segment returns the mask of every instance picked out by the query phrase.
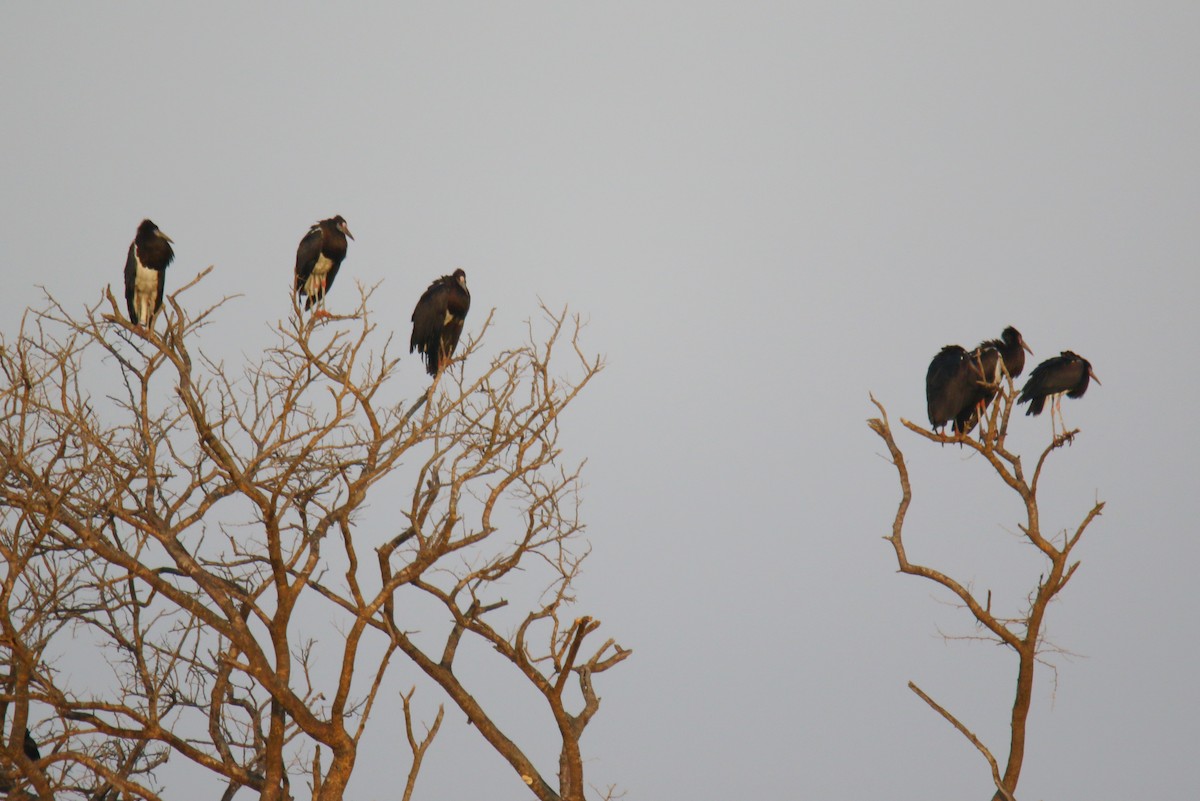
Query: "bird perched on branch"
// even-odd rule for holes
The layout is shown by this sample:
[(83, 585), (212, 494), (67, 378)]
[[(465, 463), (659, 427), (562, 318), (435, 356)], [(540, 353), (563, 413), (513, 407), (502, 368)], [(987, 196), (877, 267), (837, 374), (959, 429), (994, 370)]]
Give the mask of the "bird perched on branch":
[(23, 742), (23, 752), (28, 759), (35, 762), (41, 759), (40, 751), (37, 744), (28, 728), (26, 727)]
[(315, 305), (319, 306), (316, 316), (329, 315), (324, 310), (324, 300), (347, 253), (348, 245), (347, 238), (354, 239), (344, 218), (339, 215), (318, 222), (311, 227), (298, 246), (295, 269), (295, 291), (306, 298), (304, 309), (309, 310)]
[(938, 431), (957, 418), (965, 408), (970, 408), (978, 374), (971, 366), (968, 352), (959, 345), (947, 345), (934, 357), (929, 366), (926, 380), (928, 417), (934, 431)]
[(1051, 398), (1052, 433), (1054, 429), (1054, 415), (1056, 411), (1065, 433), (1066, 428), (1061, 411), (1061, 401), (1062, 395), (1072, 398), (1081, 398), (1085, 393), (1091, 380), (1101, 383), (1088, 361), (1072, 351), (1062, 351), (1060, 355), (1046, 360), (1034, 368), (1018, 399), (1018, 403), (1030, 403), (1026, 414), (1037, 416), (1043, 411), (1047, 398)]
[(124, 272), (125, 294), (129, 319), (134, 324), (150, 325), (152, 318), (162, 305), (165, 283), (165, 270), (174, 258), (171, 239), (165, 234), (149, 219), (144, 219), (140, 224), (134, 239), (129, 248)]
[(1026, 352), (1033, 353), (1017, 329), (1009, 325), (1002, 333), (1001, 338), (984, 341), (968, 355), (968, 360), (975, 375), (975, 382), (969, 403), (956, 415), (955, 431), (965, 434), (972, 430), (996, 394), (995, 388), (1003, 380), (1005, 372), (1014, 379), (1023, 373)]
[(424, 361), (428, 375), (435, 376), (449, 362), (457, 346), (470, 305), (470, 298), (464, 270), (458, 269), (451, 275), (443, 276), (434, 281), (422, 295), (415, 307), (412, 317), (413, 327), (410, 343), (410, 352), (419, 351)]

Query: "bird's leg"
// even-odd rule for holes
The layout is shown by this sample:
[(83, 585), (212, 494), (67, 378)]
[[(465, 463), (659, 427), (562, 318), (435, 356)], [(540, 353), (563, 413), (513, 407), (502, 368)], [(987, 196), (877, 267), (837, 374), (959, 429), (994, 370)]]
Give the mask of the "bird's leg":
[(1059, 420), (1063, 436), (1066, 437), (1068, 442), (1073, 442), (1073, 435), (1069, 435), (1061, 409), (1061, 400), (1062, 396), (1060, 394), (1059, 403)]
[(1052, 412), (1056, 410), (1061, 433), (1060, 436), (1066, 438), (1068, 433), (1062, 411), (1062, 401), (1063, 395), (1061, 392), (1055, 399), (1054, 403), (1052, 406)]
[(326, 277), (322, 276), (319, 282), (319, 296), (316, 303), (316, 310), (313, 315), (314, 319), (332, 317), (325, 308), (326, 292), (327, 286)]

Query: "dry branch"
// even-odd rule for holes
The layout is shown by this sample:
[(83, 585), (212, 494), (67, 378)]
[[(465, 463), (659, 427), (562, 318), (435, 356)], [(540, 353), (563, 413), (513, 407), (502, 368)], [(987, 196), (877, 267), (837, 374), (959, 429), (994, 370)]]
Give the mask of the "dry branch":
[[(45, 310), (27, 315), (15, 340), (0, 340), (0, 368), (9, 380), (0, 394), (0, 546), (7, 567), (0, 598), (9, 733), (32, 722), (31, 704), (55, 716), (38, 729), (55, 737), (54, 757), (31, 761), (19, 755), (0, 766), (14, 793), (27, 786), (39, 796), (155, 798), (153, 774), (172, 755), (219, 782), (227, 799), (246, 787), (268, 801), (288, 800), (293, 778), (307, 780), (316, 799), (341, 799), (397, 652), (428, 674), (541, 798), (582, 800), (584, 788), (579, 736), (599, 704), (590, 678), (631, 654), (610, 641), (582, 666), (577, 664), (584, 636), (598, 624), (584, 616), (564, 641), (559, 622), (574, 620), (572, 584), (588, 551), (577, 509), (581, 465), (566, 463), (558, 433), (566, 410), (604, 366), (580, 345), (581, 322), (567, 313), (544, 311), (526, 343), (489, 358), (480, 345), (492, 317), (416, 400), (401, 398), (391, 336), (373, 324), (367, 288), (355, 313), (315, 322), (295, 312), (273, 328), (274, 344), (235, 372), (204, 353), (200, 334), (229, 299), (193, 315), (182, 300), (206, 271), (172, 296), (152, 327), (130, 325), (110, 292), (95, 306), (73, 315), (51, 298)], [(454, 655), (462, 638), (477, 638), (546, 699), (562, 740), (558, 776), (550, 780), (492, 720), (483, 701), (454, 674)], [(438, 657), (428, 657), (406, 633), (426, 622), (405, 620), (414, 594), (440, 605), (449, 634)], [(74, 636), (105, 654), (86, 685), (55, 671), (45, 655)], [(520, 607), (498, 594), (519, 571), (550, 587), (542, 598)], [(412, 756), (408, 794), (443, 715), (419, 741), (412, 734), (410, 695), (401, 697)], [(562, 684), (572, 670), (580, 675), (584, 708), (572, 714), (563, 703)], [(371, 501), (387, 509), (389, 533), (379, 538), (369, 524)], [(374, 559), (360, 560), (359, 548), (382, 540)], [(396, 503), (395, 482), (409, 486), (411, 502)]]
[(1015, 393), (1010, 379), (999, 393), (989, 415), (981, 423), (980, 438), (939, 434), (902, 419), (903, 426), (926, 440), (942, 444), (954, 443), (978, 453), (1002, 482), (1020, 498), (1025, 510), (1025, 521), (1018, 526), (1024, 537), (1042, 553), (1048, 564), (1028, 597), (1025, 611), (1006, 617), (995, 614), (990, 590), (981, 603), (968, 586), (939, 570), (910, 561), (903, 540), (904, 526), (913, 495), (909, 472), (903, 454), (895, 441), (885, 407), (871, 395), (870, 399), (881, 415), (866, 422), (883, 441), (897, 473), (902, 495), (887, 539), (893, 546), (900, 572), (929, 580), (949, 591), (983, 629), (1014, 652), (1018, 661), (1015, 694), (1011, 713), (1009, 752), (1003, 775), (990, 751), (950, 713), (941, 707), (911, 682), (909, 686), (971, 742), (991, 765), (998, 797), (1012, 801), (1024, 762), (1028, 715), (1031, 707), (1034, 671), (1045, 650), (1055, 648), (1044, 643), (1044, 618), (1051, 600), (1066, 586), (1080, 563), (1071, 561), (1072, 552), (1087, 527), (1101, 512), (1104, 504), (1097, 502), (1069, 538), (1065, 533), (1060, 542), (1042, 535), (1037, 497), (1038, 480), (1050, 454), (1073, 440), (1077, 430), (1055, 437), (1040, 455), (1032, 479), (1027, 481), (1020, 456), (1007, 450), (1006, 436)]

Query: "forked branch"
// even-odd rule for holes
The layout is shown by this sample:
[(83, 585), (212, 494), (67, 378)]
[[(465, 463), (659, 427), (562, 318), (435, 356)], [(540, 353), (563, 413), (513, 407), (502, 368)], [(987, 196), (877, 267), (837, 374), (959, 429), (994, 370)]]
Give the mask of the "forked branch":
[(899, 480), (901, 495), (890, 533), (885, 538), (892, 544), (900, 572), (930, 580), (951, 592), (983, 628), (1017, 655), (1018, 665), (1015, 695), (1011, 713), (1009, 755), (1003, 774), (994, 756), (971, 731), (911, 682), (909, 687), (968, 739), (988, 761), (997, 789), (997, 798), (1012, 801), (1024, 760), (1028, 716), (1032, 702), (1034, 671), (1043, 647), (1044, 618), (1051, 600), (1066, 586), (1080, 563), (1070, 561), (1071, 552), (1090, 523), (1101, 513), (1104, 504), (1097, 502), (1070, 536), (1065, 531), (1062, 537), (1045, 537), (1041, 531), (1037, 497), (1037, 482), (1051, 453), (1072, 441), (1077, 431), (1056, 436), (1040, 455), (1031, 482), (1025, 479), (1020, 456), (1007, 450), (1006, 435), (1015, 394), (1010, 380), (1006, 390), (1002, 389), (977, 441), (969, 436), (939, 434), (902, 419), (904, 426), (924, 439), (943, 445), (953, 443), (973, 450), (987, 462), (1001, 481), (1020, 497), (1026, 512), (1025, 520), (1017, 526), (1025, 537), (1050, 562), (1029, 594), (1025, 612), (1005, 618), (995, 614), (990, 590), (982, 604), (964, 584), (938, 570), (910, 562), (903, 541), (903, 530), (913, 495), (909, 471), (904, 457), (895, 440), (884, 406), (871, 395), (870, 399), (881, 416), (867, 420), (869, 427), (883, 440)]

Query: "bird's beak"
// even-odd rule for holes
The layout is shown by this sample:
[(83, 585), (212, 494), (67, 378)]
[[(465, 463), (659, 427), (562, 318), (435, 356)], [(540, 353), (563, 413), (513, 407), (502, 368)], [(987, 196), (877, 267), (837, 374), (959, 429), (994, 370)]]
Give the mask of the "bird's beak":
[(349, 230), (347, 225), (343, 223), (340, 227), (343, 233), (348, 237), (353, 240), (355, 238)]
[(1102, 385), (1102, 383), (1096, 375), (1093, 370), (1092, 371), (1089, 366), (1089, 373), (1091, 377), (1097, 384)]
[(1030, 346), (1022, 339), (1021, 342), (1021, 347), (1027, 352), (1031, 355), (1033, 355), (1033, 352)]
[(160, 237), (168, 243), (173, 244), (173, 240), (163, 232), (160, 230), (156, 230), (156, 235)]

